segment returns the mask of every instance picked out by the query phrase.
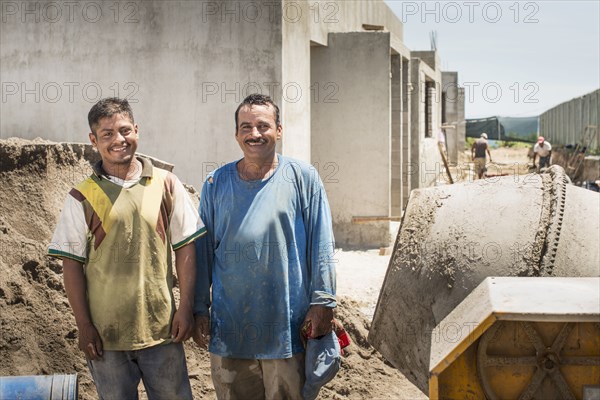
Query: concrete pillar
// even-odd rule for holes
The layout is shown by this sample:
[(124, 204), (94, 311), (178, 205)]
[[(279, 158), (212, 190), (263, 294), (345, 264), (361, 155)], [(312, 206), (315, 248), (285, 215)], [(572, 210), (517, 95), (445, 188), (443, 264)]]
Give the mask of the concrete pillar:
[(408, 201), (411, 189), (410, 175), (411, 165), (410, 167), (411, 159), (411, 99), (412, 87), (410, 79), (411, 75), (411, 65), (410, 60), (402, 57), (402, 136), (402, 208), (404, 209)]
[(391, 55), (391, 62), (391, 146), (392, 144), (391, 153), (392, 158), (391, 165), (391, 207), (390, 214), (393, 216), (400, 216), (402, 209), (402, 119), (402, 72), (401, 68), (402, 64), (400, 55)]
[(412, 89), (410, 102), (411, 104), (410, 145), (410, 169), (409, 173), (411, 190), (415, 189), (420, 187), (419, 176), (420, 145), (421, 139), (425, 134), (425, 126), (426, 122), (425, 113), (425, 78), (424, 73), (420, 70), (419, 66), (422, 62), (419, 58), (411, 58), (411, 83)]
[[(439, 178), (440, 172), (443, 167), (439, 150), (437, 135), (441, 120), (441, 100), (437, 99), (440, 91), (441, 74), (440, 70), (433, 70), (427, 60), (414, 57), (411, 60), (411, 83), (413, 88), (411, 99), (411, 169), (410, 173), (411, 181), (411, 189), (415, 189), (434, 185)], [(425, 52), (425, 56), (429, 57), (431, 52)], [(435, 65), (440, 65), (436, 60)]]
[[(465, 97), (464, 88), (460, 87), (462, 88), (458, 88), (458, 93), (457, 114), (457, 121), (458, 121), (456, 133), (457, 147), (457, 152), (459, 155), (464, 152), (466, 140), (466, 132), (465, 109)], [(459, 156), (458, 161), (460, 161), (460, 156)]]
[(389, 221), (372, 221), (358, 224), (352, 222), (353, 217), (388, 217), (390, 208), (391, 167), (390, 34), (383, 32), (355, 32), (351, 33), (330, 33), (328, 37), (328, 47), (311, 47), (311, 82), (333, 82), (339, 89), (335, 102), (313, 102), (311, 108), (311, 161), (318, 169), (324, 182), (332, 211), (334, 232), (337, 243), (343, 246), (364, 246), (377, 247), (386, 246), (390, 244)]
[(458, 106), (459, 102), (458, 91), (458, 76), (457, 72), (442, 72), (442, 110), (442, 122), (444, 125), (453, 126), (445, 129), (446, 137), (446, 147), (448, 154), (448, 161), (454, 164), (458, 164), (458, 126), (459, 122), (458, 113)]
[[(320, 83), (316, 87), (311, 87), (310, 76), (310, 31), (309, 22), (306, 17), (299, 20), (283, 17), (282, 22), (282, 67), (281, 71), (282, 81), (279, 83), (282, 91), (281, 112), (283, 126), (284, 130), (280, 150), (283, 155), (310, 162), (310, 119), (311, 97), (317, 97), (317, 101), (322, 101), (331, 93), (333, 88)], [(286, 0), (282, 4), (283, 10), (293, 10), (301, 15), (310, 15), (309, 2), (290, 1)]]
[(425, 132), (424, 130), (425, 137), (433, 137), (432, 125), (433, 127), (433, 107), (431, 99), (432, 99), (432, 93), (433, 89), (431, 83), (432, 82), (425, 82), (425, 94), (424, 98), (425, 104)]

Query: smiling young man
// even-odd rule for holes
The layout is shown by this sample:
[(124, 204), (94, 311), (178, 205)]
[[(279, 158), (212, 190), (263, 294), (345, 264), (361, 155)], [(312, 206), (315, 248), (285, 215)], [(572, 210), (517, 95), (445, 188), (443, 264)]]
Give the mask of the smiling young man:
[(204, 347), (209, 339), (212, 377), (218, 399), (300, 399), (304, 378), (304, 349), (299, 330), (306, 322), (311, 321), (310, 337), (319, 337), (331, 331), (335, 298), (335, 270), (333, 260), (333, 238), (330, 212), (324, 188), (314, 168), (308, 164), (276, 154), (276, 143), (283, 136), (278, 108), (268, 96), (256, 94), (246, 97), (235, 113), (235, 138), (243, 153), (243, 158), (219, 168), (207, 177), (201, 193), (200, 213), (208, 233), (197, 242), (198, 268), (194, 311), (196, 323), (194, 338), (199, 345)]
[[(173, 173), (154, 167), (147, 159), (136, 157), (138, 131), (129, 102), (116, 98), (106, 98), (94, 105), (88, 115), (90, 141), (102, 158), (94, 167), (92, 175), (72, 189), (67, 197), (48, 251), (49, 255), (62, 258), (65, 287), (79, 331), (79, 347), (84, 352), (100, 399), (138, 399), (138, 382), (143, 381), (149, 399), (192, 399), (182, 342), (189, 338), (194, 324), (192, 310), (195, 279), (195, 246), (191, 243), (206, 231), (182, 184)], [(175, 262), (180, 288), (180, 302), (176, 309), (172, 289), (173, 284), (171, 254), (173, 248), (176, 258)]]

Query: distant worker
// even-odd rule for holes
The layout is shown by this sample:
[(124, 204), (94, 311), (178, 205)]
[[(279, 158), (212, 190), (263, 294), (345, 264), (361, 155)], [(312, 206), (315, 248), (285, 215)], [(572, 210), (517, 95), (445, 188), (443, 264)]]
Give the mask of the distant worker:
[(540, 155), (539, 156), (539, 164), (537, 168), (538, 173), (542, 168), (550, 167), (550, 165), (552, 150), (551, 144), (547, 141), (545, 139), (543, 136), (539, 136), (537, 142), (534, 146), (533, 151), (533, 163), (534, 169), (536, 166), (535, 162), (536, 160), (536, 156)]
[(489, 156), (489, 161), (492, 162), (489, 146), (487, 141), (488, 137), (486, 133), (482, 133), (479, 138), (473, 144), (471, 148), (472, 161), (474, 162), (474, 168), (477, 175), (478, 179), (482, 179), (486, 171), (486, 151)]
[[(88, 178), (71, 189), (66, 199), (47, 254), (63, 259), (64, 286), (74, 314), (79, 334), (79, 348), (84, 352), (100, 400), (138, 399), (138, 383), (143, 380), (148, 399), (193, 399), (182, 342), (191, 336), (194, 322), (192, 312), (196, 274), (195, 246), (192, 242), (206, 231), (191, 200), (179, 179), (170, 172), (154, 167), (149, 160), (137, 156), (138, 128), (127, 100), (110, 98), (101, 100), (91, 108), (88, 118), (90, 128), (89, 139), (101, 158)], [(172, 249), (174, 253), (180, 292), (178, 308), (173, 295)]]

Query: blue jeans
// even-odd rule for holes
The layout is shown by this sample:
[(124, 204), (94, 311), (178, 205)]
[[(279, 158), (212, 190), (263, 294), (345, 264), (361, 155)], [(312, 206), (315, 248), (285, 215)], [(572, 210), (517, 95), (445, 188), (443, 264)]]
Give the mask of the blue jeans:
[(159, 345), (140, 350), (130, 351), (103, 351), (102, 360), (96, 361), (88, 360), (88, 365), (101, 400), (138, 400), (138, 383), (142, 380), (149, 400), (191, 400), (192, 396), (183, 347), (182, 343), (171, 343), (164, 345)]
[(539, 169), (549, 167), (550, 161), (550, 155), (543, 157), (540, 156), (539, 161)]

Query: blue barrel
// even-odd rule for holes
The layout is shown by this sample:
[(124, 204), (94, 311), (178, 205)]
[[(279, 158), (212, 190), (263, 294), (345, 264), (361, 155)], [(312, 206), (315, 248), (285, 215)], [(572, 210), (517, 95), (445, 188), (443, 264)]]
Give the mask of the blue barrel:
[(78, 379), (77, 374), (71, 374), (69, 375), (56, 375), (18, 376), (0, 377), (0, 400), (78, 400)]

